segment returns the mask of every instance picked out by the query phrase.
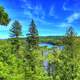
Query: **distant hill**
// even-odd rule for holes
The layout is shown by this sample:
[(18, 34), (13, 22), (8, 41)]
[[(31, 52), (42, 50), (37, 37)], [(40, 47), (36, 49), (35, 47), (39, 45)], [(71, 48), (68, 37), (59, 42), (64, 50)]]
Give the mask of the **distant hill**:
[[(63, 40), (64, 36), (40, 36), (39, 39), (40, 44), (41, 42), (45, 42), (52, 43), (54, 44), (61, 45), (63, 44)], [(7, 41), (5, 40), (9, 41), (10, 39), (11, 38), (7, 39), (0, 39), (0, 41)], [(19, 39), (25, 41), (26, 39), (26, 37), (22, 38)], [(79, 39), (80, 39), (80, 36), (76, 37)]]

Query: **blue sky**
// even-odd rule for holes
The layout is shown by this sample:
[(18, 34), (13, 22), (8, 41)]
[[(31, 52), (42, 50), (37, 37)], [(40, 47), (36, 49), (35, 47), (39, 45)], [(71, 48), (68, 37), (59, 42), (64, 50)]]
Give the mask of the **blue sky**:
[(10, 28), (12, 23), (16, 20), (19, 20), (20, 24), (21, 22), (23, 35), (24, 37), (28, 31), (29, 26), (32, 19), (34, 19), (35, 22), (38, 30), (39, 31), (39, 35), (44, 36), (60, 35), (64, 35), (67, 27), (72, 25), (75, 30), (79, 36), (80, 34), (80, 0), (0, 0), (0, 5), (2, 5), (5, 9), (6, 11), (9, 15), (11, 19), (11, 21), (7, 27), (3, 26), (0, 26), (0, 38), (8, 38), (9, 36), (9, 28)]

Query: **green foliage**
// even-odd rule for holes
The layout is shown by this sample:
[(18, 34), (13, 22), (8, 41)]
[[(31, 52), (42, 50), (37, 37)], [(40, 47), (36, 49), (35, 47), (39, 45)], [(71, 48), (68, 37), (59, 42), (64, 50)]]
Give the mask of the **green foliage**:
[(77, 45), (76, 36), (74, 31), (72, 27), (69, 27), (66, 33), (66, 35), (64, 39), (64, 49), (58, 57), (55, 58), (59, 61), (57, 61), (55, 62), (56, 70), (56, 75), (55, 73), (56, 77), (57, 77), (59, 78), (55, 80), (78, 80), (80, 78), (78, 74), (79, 74), (78, 71), (79, 70), (80, 72), (79, 68), (80, 70), (79, 65), (79, 61), (80, 63), (79, 54), (80, 56), (79, 51), (77, 47)]
[(38, 31), (36, 28), (36, 26), (34, 22), (34, 21), (33, 19), (30, 25), (29, 32), (27, 35), (27, 39), (26, 40), (28, 45), (28, 49), (33, 49), (38, 47), (39, 40)]
[(39, 38), (39, 42), (48, 42), (52, 44), (61, 45), (63, 45), (63, 37), (65, 36), (40, 36)]
[(10, 37), (15, 38), (19, 38), (17, 37), (21, 36), (21, 31), (22, 27), (20, 23), (18, 21), (14, 21), (14, 23), (13, 23), (11, 28), (10, 31)]
[(12, 53), (14, 53), (18, 52), (19, 46), (20, 46), (19, 37), (20, 37), (22, 32), (21, 33), (22, 28), (21, 24), (17, 21), (15, 21), (12, 25), (11, 29), (10, 30), (10, 37), (13, 38), (9, 40), (11, 40), (12, 48)]
[[(48, 80), (47, 77), (48, 79), (46, 72), (45, 72), (42, 64), (41, 64), (43, 60), (43, 58), (41, 54), (40, 55), (41, 51), (36, 50), (35, 52), (35, 49), (32, 53), (31, 51), (32, 54), (30, 55), (34, 57), (31, 57), (35, 59), (31, 61), (33, 62), (29, 61), (32, 59), (27, 59), (27, 58), (23, 52), (20, 52), (19, 56), (20, 55), (24, 54), (23, 55), (25, 56), (22, 56), (19, 58), (16, 57), (16, 55), (11, 53), (11, 46), (10, 42), (4, 41), (0, 42), (2, 43), (2, 46), (0, 46), (0, 77), (4, 78), (6, 80)], [(34, 65), (35, 65), (35, 70), (32, 70), (31, 66)], [(24, 49), (22, 49), (22, 47), (19, 48), (23, 50), (26, 48), (23, 46)]]
[[(43, 43), (45, 41), (50, 42), (48, 41), (52, 42), (55, 41), (57, 45), (58, 44), (64, 44), (64, 49), (61, 50), (57, 48), (53, 48), (49, 49), (46, 47), (40, 47), (38, 46), (39, 40), (38, 29), (37, 31), (36, 26), (33, 19), (32, 21), (29, 30), (29, 34), (27, 34), (27, 38), (26, 41), (21, 39), (20, 40), (21, 32), (21, 28), (22, 28), (21, 24), (17, 21), (16, 21), (12, 24), (12, 28), (10, 30), (10, 36), (11, 38), (7, 40), (0, 40), (0, 80), (80, 80), (80, 45), (79, 47), (80, 42), (79, 37), (78, 39), (75, 33), (73, 28), (71, 27), (68, 28), (65, 36), (63, 40), (56, 40), (58, 39), (53, 40), (53, 37), (51, 38), (48, 37), (44, 39), (42, 39)], [(8, 24), (10, 19), (9, 19), (8, 15), (4, 10), (4, 8), (0, 6), (0, 24), (2, 25), (6, 25)], [(46, 60), (48, 64), (47, 69), (44, 67), (44, 63)]]
[(0, 7), (0, 25), (6, 25), (4, 26), (8, 25), (8, 24), (10, 21), (10, 19), (8, 15), (5, 11), (3, 7), (1, 5)]

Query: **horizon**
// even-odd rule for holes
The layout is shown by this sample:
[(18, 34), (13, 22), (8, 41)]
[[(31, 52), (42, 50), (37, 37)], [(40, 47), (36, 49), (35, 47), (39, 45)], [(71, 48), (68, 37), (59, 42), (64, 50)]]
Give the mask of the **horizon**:
[(24, 38), (28, 32), (29, 26), (31, 22), (32, 19), (34, 19), (36, 25), (40, 36), (61, 36), (65, 35), (66, 31), (66, 28), (70, 26), (72, 26), (74, 29), (76, 33), (77, 31), (77, 35), (80, 36), (80, 26), (79, 28), (80, 24), (80, 1), (78, 0), (59, 0), (61, 1), (57, 0), (48, 0), (46, 1), (48, 2), (44, 2), (47, 0), (6, 0), (7, 1), (0, 0), (0, 5), (4, 7), (6, 12), (8, 13), (10, 18), (11, 18), (11, 21), (7, 27), (3, 26), (0, 25), (0, 39), (10, 38), (9, 37), (9, 30), (11, 27), (12, 23), (16, 20), (17, 20), (21, 23), (22, 27), (22, 34)]

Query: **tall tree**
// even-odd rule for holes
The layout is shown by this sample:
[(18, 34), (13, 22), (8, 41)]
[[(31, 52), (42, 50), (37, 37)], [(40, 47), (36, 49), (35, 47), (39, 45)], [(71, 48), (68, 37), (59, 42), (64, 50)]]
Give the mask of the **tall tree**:
[(0, 25), (6, 25), (4, 26), (8, 25), (8, 24), (10, 21), (10, 19), (7, 13), (7, 11), (6, 13), (4, 9), (1, 5), (0, 8)]
[[(26, 49), (27, 47), (26, 58), (25, 56), (26, 60), (27, 62), (28, 60), (28, 64), (31, 69), (31, 70), (35, 75), (35, 66), (36, 66), (34, 62), (36, 58), (35, 59), (35, 55), (33, 55), (33, 51), (36, 50), (36, 49), (38, 46), (39, 39), (38, 34), (38, 29), (37, 31), (36, 26), (34, 20), (32, 20), (30, 25), (29, 32), (27, 35), (26, 42), (27, 42), (27, 46)], [(31, 78), (31, 80), (32, 80), (32, 79)]]
[(22, 32), (21, 31), (22, 27), (20, 23), (18, 21), (14, 21), (14, 23), (13, 23), (11, 28), (10, 31), (10, 37), (12, 38), (11, 41), (12, 46), (14, 46), (13, 50), (14, 49), (13, 51), (18, 51), (20, 45), (19, 44), (19, 37), (20, 37)]
[(32, 20), (30, 25), (29, 32), (27, 35), (27, 39), (26, 39), (28, 46), (29, 49), (32, 49), (37, 48), (39, 42), (38, 29), (37, 31), (36, 26), (34, 20)]
[(76, 46), (76, 34), (73, 28), (74, 27), (69, 27), (66, 32), (66, 35), (64, 39), (64, 50), (61, 56), (62, 58), (62, 65), (63, 63), (62, 67), (62, 71), (61, 75), (62, 73), (61, 80), (76, 80), (77, 76), (77, 68), (78, 66), (76, 62), (77, 61), (77, 57)]

